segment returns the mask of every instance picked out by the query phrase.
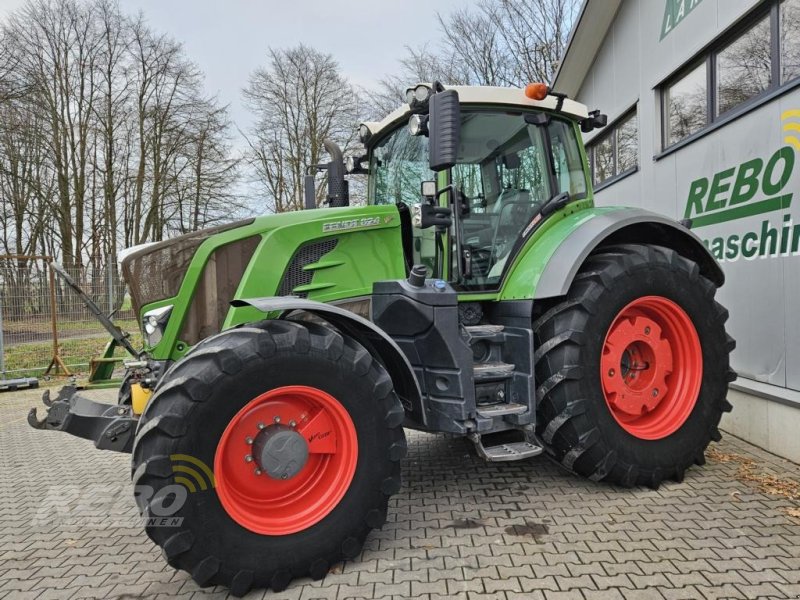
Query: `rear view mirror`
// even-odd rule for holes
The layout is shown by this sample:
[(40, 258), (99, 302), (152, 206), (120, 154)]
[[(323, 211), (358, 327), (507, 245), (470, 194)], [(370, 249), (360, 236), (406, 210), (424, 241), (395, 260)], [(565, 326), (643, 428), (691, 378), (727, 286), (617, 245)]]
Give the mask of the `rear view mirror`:
[(588, 133), (597, 129), (603, 128), (607, 125), (608, 119), (607, 115), (603, 114), (598, 110), (590, 111), (588, 118), (581, 121), (581, 129), (583, 133)]
[(460, 140), (460, 107), (458, 93), (453, 89), (432, 94), (429, 101), (429, 165), (431, 170), (436, 172), (451, 168), (456, 164)]

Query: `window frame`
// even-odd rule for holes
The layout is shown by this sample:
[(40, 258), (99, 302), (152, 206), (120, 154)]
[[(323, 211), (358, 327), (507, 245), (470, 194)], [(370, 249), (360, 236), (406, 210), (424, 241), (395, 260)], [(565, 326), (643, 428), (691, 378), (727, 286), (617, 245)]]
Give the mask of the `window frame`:
[[(590, 171), (592, 190), (598, 191), (638, 171), (640, 162), (640, 130), (638, 118), (638, 101), (629, 108), (621, 113), (622, 114), (604, 128), (603, 132), (595, 136), (585, 145)], [(619, 129), (633, 117), (637, 118), (636, 153), (635, 165), (619, 173), (618, 136)], [(600, 182), (596, 182), (595, 159), (595, 151), (597, 146), (609, 139), (610, 137), (613, 162), (613, 175)]]
[[(781, 28), (781, 6), (784, 0), (766, 0), (749, 11), (655, 87), (658, 97), (658, 104), (660, 111), (660, 150), (653, 158), (657, 160), (713, 131), (718, 127), (743, 115), (775, 97), (789, 91), (800, 84), (800, 75), (782, 83)], [(748, 32), (760, 21), (767, 18), (770, 31), (770, 85), (764, 90), (722, 113), (718, 113), (718, 92), (717, 88), (718, 64), (718, 55)], [(670, 142), (668, 138), (668, 89), (705, 62), (706, 67), (706, 116), (705, 125), (697, 131), (675, 142)]]

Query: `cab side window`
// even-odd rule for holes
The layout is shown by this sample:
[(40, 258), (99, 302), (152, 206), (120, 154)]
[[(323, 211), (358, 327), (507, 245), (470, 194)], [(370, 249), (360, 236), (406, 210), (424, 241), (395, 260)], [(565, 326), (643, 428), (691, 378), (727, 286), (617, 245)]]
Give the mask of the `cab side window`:
[(574, 198), (580, 198), (585, 196), (587, 191), (587, 183), (577, 135), (572, 124), (554, 118), (550, 123), (549, 128), (553, 157), (553, 164), (558, 188), (555, 193), (567, 192)]

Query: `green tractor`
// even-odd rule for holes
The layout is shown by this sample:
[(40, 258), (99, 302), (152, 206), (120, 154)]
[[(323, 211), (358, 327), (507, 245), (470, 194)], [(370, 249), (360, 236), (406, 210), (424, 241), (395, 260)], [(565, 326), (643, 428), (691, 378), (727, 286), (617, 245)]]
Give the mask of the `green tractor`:
[[(614, 485), (658, 487), (666, 479), (680, 481), (691, 464), (703, 464), (706, 445), (719, 438), (718, 421), (732, 407), (726, 400), (733, 340), (725, 332), (726, 311), (714, 298), (725, 279), (720, 268), (686, 224), (641, 209), (595, 206), (581, 134), (605, 125), (606, 117), (537, 83), (522, 89), (433, 85), (410, 87), (406, 103), (379, 122), (363, 123), (358, 132), (365, 154), (345, 160), (335, 144), (327, 144), (332, 162), (312, 167), (306, 186), (309, 210), (254, 218), (160, 242), (127, 254), (122, 269), (142, 325), (146, 349), (129, 363), (118, 405), (102, 405), (67, 389), (48, 404), (48, 415), (40, 421), (32, 409), (29, 423), (94, 440), (96, 447), (131, 452), (135, 495), (148, 534), (172, 566), (188, 571), (200, 586), (222, 584), (238, 596), (257, 586), (281, 590), (297, 577), (323, 578), (334, 563), (357, 556), (368, 533), (385, 522), (389, 498), (400, 490), (400, 463), (406, 452), (404, 428), (466, 437), (485, 461), (523, 460), (542, 453), (579, 475)], [(367, 206), (349, 206), (347, 172), (367, 175)], [(314, 210), (313, 172), (328, 171), (328, 208)]]

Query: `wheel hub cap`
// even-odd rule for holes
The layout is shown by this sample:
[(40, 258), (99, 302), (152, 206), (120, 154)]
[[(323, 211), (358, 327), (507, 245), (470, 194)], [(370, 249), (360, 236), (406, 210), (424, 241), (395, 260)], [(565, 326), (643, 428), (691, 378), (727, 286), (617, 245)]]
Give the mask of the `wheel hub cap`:
[(637, 299), (622, 309), (612, 323), (605, 338), (600, 363), (602, 391), (607, 404), (616, 421), (629, 433), (641, 439), (660, 439), (669, 435), (681, 427), (695, 406), (702, 381), (702, 350), (698, 334), (688, 314), (675, 302), (661, 296), (650, 296)]
[(275, 479), (285, 480), (293, 477), (301, 471), (307, 462), (309, 454), (308, 443), (298, 432), (290, 427), (279, 425), (273, 425), (264, 429), (257, 435), (253, 444), (253, 455), (257, 464), (265, 474)]

